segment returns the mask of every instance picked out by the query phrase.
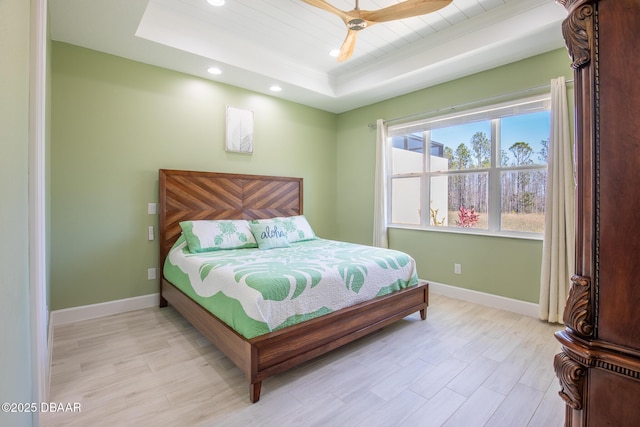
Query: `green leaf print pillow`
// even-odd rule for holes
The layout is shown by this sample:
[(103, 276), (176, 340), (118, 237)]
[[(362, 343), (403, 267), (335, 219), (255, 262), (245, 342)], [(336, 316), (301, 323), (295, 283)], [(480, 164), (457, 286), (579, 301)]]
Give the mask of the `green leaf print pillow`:
[(280, 228), (278, 224), (272, 223), (251, 223), (250, 226), (254, 236), (258, 244), (259, 249), (264, 250), (278, 248), (289, 247), (290, 244), (287, 238), (287, 234)]
[(186, 221), (180, 222), (182, 232), (185, 237), (190, 253), (197, 253), (221, 250), (247, 248), (254, 248), (258, 247), (257, 243), (251, 231), (249, 222), (245, 220), (197, 220), (195, 221)]
[(277, 217), (270, 219), (253, 220), (252, 224), (271, 224), (271, 227), (276, 226), (282, 231), (286, 233), (287, 238), (290, 243), (301, 241), (316, 239), (316, 236), (312, 228), (304, 215), (297, 215), (299, 216), (281, 217)]

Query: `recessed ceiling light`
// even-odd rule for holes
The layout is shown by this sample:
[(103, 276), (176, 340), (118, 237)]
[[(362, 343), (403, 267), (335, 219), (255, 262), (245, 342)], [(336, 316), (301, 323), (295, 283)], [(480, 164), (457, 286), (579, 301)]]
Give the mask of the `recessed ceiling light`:
[(208, 3), (214, 6), (223, 6), (225, 4), (225, 0), (207, 0)]
[(339, 49), (332, 49), (329, 53), (330, 56), (333, 57), (337, 57), (339, 55), (340, 51)]
[(211, 67), (207, 69), (207, 72), (214, 75), (219, 75), (223, 72), (222, 71), (220, 68), (216, 67)]
[(282, 88), (280, 86), (276, 85), (272, 85), (270, 88), (270, 90), (274, 92), (278, 92), (282, 91)]

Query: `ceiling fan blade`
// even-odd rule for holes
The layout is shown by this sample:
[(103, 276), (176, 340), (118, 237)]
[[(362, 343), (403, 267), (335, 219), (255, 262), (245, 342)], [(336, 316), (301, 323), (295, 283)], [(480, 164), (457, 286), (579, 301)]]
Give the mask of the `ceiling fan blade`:
[(385, 22), (422, 15), (434, 12), (450, 4), (453, 0), (409, 0), (381, 9), (373, 11), (368, 11), (364, 10), (360, 11), (360, 17), (368, 21), (375, 22)]
[(355, 47), (358, 31), (352, 30), (349, 29), (346, 37), (344, 41), (337, 59), (338, 62), (342, 62), (350, 58), (352, 55)]
[(304, 2), (311, 5), (334, 14), (341, 18), (345, 22), (352, 18), (345, 12), (335, 7), (327, 2), (323, 0), (301, 0)]

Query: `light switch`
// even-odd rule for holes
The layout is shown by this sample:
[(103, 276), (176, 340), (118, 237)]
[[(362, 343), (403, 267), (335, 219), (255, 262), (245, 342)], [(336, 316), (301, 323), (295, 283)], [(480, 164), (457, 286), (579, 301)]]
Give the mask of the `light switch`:
[(157, 204), (155, 203), (148, 203), (148, 214), (153, 215), (157, 213)]

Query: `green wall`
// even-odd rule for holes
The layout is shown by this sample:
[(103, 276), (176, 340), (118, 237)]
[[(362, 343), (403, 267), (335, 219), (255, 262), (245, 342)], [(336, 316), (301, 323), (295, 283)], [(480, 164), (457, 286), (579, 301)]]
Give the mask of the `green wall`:
[[(52, 170), (51, 305), (53, 310), (149, 294), (157, 291), (157, 281), (147, 281), (146, 268), (157, 267), (157, 242), (147, 241), (147, 226), (157, 224), (157, 217), (147, 215), (147, 203), (157, 201), (157, 169), (166, 168), (296, 176), (305, 178), (305, 212), (319, 236), (366, 244), (372, 243), (375, 132), (367, 126), (378, 118), (391, 119), (473, 102), (548, 84), (550, 79), (562, 75), (568, 79), (572, 76), (565, 48), (337, 115), (237, 88), (54, 41), (52, 81)], [(530, 302), (537, 302), (542, 241), (416, 230), (390, 229), (390, 246), (408, 252), (417, 259), (420, 277), (429, 280)], [(226, 105), (252, 110), (255, 115), (255, 143), (253, 156), (224, 152), (224, 118)], [(453, 275), (453, 263), (462, 263), (463, 275)]]
[[(32, 402), (31, 340), (29, 290), (29, 202), (28, 198), (29, 174), (29, 88), (30, 4), (23, 0), (1, 0), (0, 5), (0, 26), (2, 33), (0, 40), (0, 56), (2, 63), (0, 68), (0, 136), (2, 151), (0, 158), (0, 247), (0, 336), (2, 340), (2, 349), (0, 353), (0, 402)], [(33, 425), (30, 413), (17, 414), (0, 412), (0, 425), (23, 426)]]
[[(449, 82), (345, 113), (339, 116), (337, 134), (337, 180), (338, 184), (337, 211), (339, 237), (344, 240), (368, 244), (372, 242), (375, 157), (375, 131), (367, 127), (381, 117), (386, 120), (443, 109), (512, 93), (549, 84), (550, 79), (560, 76), (572, 79), (569, 57), (563, 48), (491, 70)], [(465, 235), (433, 231), (390, 229), (390, 247), (406, 251), (416, 258), (420, 277), (428, 280), (530, 302), (538, 303), (542, 241)], [(462, 275), (453, 275), (453, 263), (462, 263)], [(568, 89), (568, 96), (572, 107), (573, 91)]]
[[(158, 241), (147, 241), (148, 225), (157, 226), (157, 215), (147, 215), (147, 203), (158, 201), (158, 169), (165, 168), (304, 177), (304, 211), (319, 236), (337, 239), (335, 215), (336, 193), (336, 115), (230, 86), (62, 43), (54, 42), (52, 56), (52, 100), (51, 305), (53, 310), (133, 297), (157, 292), (158, 282), (147, 280), (147, 268), (158, 267)], [(225, 152), (223, 144), (226, 105), (254, 111), (254, 153), (250, 155)]]

